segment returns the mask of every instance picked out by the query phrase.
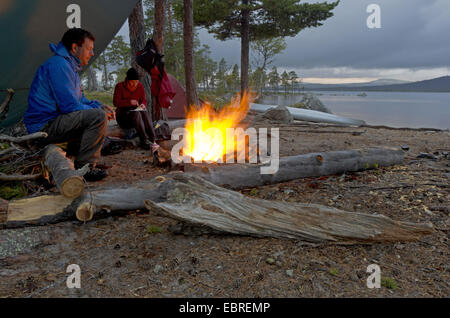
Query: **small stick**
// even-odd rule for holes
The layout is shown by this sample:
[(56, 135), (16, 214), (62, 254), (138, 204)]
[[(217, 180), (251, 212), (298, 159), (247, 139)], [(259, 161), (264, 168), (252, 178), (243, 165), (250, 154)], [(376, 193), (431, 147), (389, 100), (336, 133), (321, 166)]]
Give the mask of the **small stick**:
[(0, 181), (22, 181), (33, 180), (37, 179), (42, 176), (42, 174), (26, 175), (9, 175), (2, 173), (0, 173)]
[(6, 141), (19, 143), (31, 140), (37, 139), (44, 138), (48, 137), (48, 134), (44, 132), (39, 132), (28, 135), (19, 137), (15, 137), (4, 135), (0, 135), (0, 140)]

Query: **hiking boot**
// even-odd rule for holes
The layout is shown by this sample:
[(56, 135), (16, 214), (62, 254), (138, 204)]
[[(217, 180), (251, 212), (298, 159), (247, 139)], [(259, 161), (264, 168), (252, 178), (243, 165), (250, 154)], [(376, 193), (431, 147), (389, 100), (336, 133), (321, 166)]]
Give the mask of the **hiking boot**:
[(94, 182), (99, 181), (107, 177), (108, 175), (107, 171), (97, 168), (92, 168), (84, 175), (84, 179), (89, 182)]
[(111, 166), (109, 166), (102, 164), (98, 164), (98, 162), (95, 166), (95, 168), (97, 168), (103, 170), (107, 170), (111, 168)]

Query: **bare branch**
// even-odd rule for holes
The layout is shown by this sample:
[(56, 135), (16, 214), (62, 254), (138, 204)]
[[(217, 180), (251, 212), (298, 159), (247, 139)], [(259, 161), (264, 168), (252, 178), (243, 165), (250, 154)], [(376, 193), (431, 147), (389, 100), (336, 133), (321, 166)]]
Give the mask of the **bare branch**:
[(41, 178), (41, 174), (29, 175), (9, 175), (2, 173), (0, 173), (0, 181), (21, 181), (34, 180), (39, 178), (40, 176)]
[(15, 137), (4, 135), (0, 135), (0, 140), (14, 142), (19, 143), (27, 141), (36, 139), (45, 138), (49, 135), (48, 134), (44, 132), (38, 132), (28, 135), (19, 137)]

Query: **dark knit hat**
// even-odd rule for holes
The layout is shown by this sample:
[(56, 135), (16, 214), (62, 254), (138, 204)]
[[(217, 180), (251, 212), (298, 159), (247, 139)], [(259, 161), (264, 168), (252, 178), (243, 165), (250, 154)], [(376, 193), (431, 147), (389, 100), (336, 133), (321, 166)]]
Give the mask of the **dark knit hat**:
[(139, 75), (136, 69), (134, 68), (130, 68), (127, 72), (127, 77), (126, 75), (127, 80), (139, 80)]

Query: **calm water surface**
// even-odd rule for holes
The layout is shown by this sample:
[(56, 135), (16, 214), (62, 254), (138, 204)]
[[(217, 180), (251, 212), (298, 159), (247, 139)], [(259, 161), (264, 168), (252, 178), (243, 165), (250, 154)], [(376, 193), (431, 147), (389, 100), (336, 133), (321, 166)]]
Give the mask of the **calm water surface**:
[[(394, 127), (429, 128), (450, 129), (450, 93), (425, 93), (381, 92), (366, 92), (366, 97), (358, 96), (362, 92), (345, 92), (317, 91), (318, 97), (333, 114), (363, 120), (368, 124), (373, 125), (384, 125)], [(302, 95), (280, 96), (275, 95), (266, 97), (261, 102), (267, 104), (291, 105), (302, 100)]]

